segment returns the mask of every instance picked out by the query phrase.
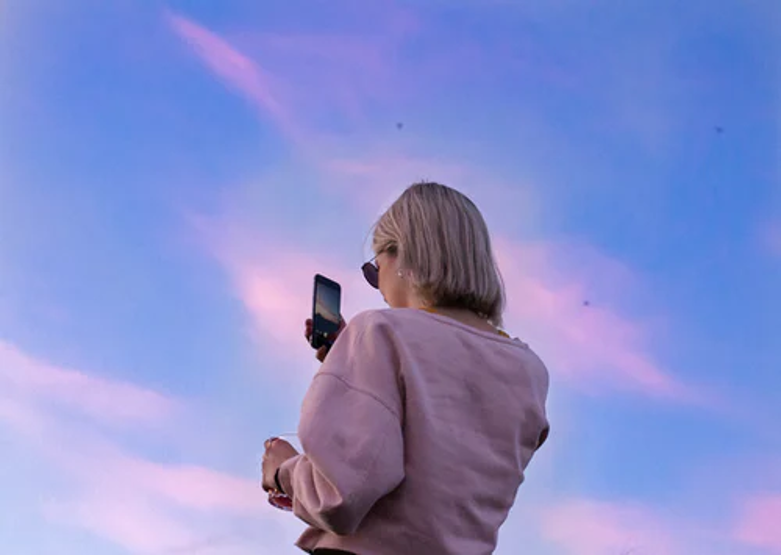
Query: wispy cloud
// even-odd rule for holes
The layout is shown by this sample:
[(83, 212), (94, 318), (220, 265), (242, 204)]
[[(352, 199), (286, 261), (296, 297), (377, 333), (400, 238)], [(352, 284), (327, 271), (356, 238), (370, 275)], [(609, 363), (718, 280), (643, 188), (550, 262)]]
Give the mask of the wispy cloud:
[[(98, 377), (86, 372), (63, 368), (30, 355), (8, 342), (2, 342), (0, 351), (0, 426), (15, 433), (37, 454), (51, 477), (62, 477), (65, 487), (43, 499), (40, 509), (44, 518), (87, 531), (133, 552), (161, 552), (184, 546), (189, 553), (208, 540), (208, 552), (256, 552), (262, 545), (262, 535), (272, 530), (283, 532), (291, 542), (298, 528), (293, 520), (285, 520), (267, 503), (256, 479), (229, 474), (197, 464), (156, 461), (145, 456), (137, 437), (123, 433), (143, 432), (143, 439), (160, 436), (179, 454), (182, 450), (169, 444), (177, 439), (178, 416), (188, 412), (190, 424), (194, 410), (184, 402), (143, 387)], [(123, 426), (107, 435), (106, 424)], [(20, 482), (33, 479), (22, 475)]]
[(343, 286), (342, 311), (346, 318), (372, 305), (377, 306), (382, 298), (365, 284), (357, 264), (353, 267), (341, 264), (328, 257), (292, 243), (277, 239), (271, 234), (226, 214), (227, 219), (210, 220), (196, 217), (190, 220), (206, 250), (224, 269), (234, 294), (244, 307), (249, 320), (249, 329), (252, 340), (262, 349), (265, 355), (274, 354), (292, 367), (301, 368), (302, 374), (292, 373), (291, 378), (309, 380), (313, 366), (317, 365), (313, 350), (307, 346), (304, 337), (304, 319), (311, 317), (314, 274), (320, 273), (339, 282)]
[[(225, 85), (249, 101), (263, 119), (273, 122), (282, 134), (309, 157), (320, 158), (324, 149), (330, 149), (333, 134), (306, 124), (312, 120), (328, 120), (337, 115), (339, 128), (366, 125), (366, 108), (377, 102), (388, 102), (400, 93), (393, 87), (389, 44), (370, 36), (306, 35), (261, 34), (247, 38), (238, 37), (239, 46), (217, 33), (180, 14), (167, 12), (167, 20), (174, 32), (188, 44), (197, 58)], [(400, 33), (390, 33), (385, 35), (390, 40)]]
[[(229, 39), (180, 14), (168, 12), (166, 17), (173, 31), (191, 47), (193, 53), (215, 77), (240, 96), (249, 100), (263, 121), (270, 121), (295, 150), (295, 160), (319, 170), (318, 184), (325, 193), (342, 195), (362, 211), (372, 211), (389, 202), (407, 184), (424, 179), (432, 179), (458, 186), (471, 182), (483, 189), (496, 180), (484, 171), (475, 173), (471, 163), (442, 156), (431, 157), (417, 150), (413, 153), (405, 152), (407, 128), (404, 119), (393, 116), (405, 91), (414, 91), (417, 96), (426, 83), (439, 82), (444, 76), (433, 78), (428, 67), (418, 67), (419, 80), (406, 71), (399, 75), (394, 60), (402, 39), (420, 28), (420, 22), (407, 12), (378, 3), (378, 21), (384, 21), (386, 28), (362, 35), (258, 34), (247, 36), (234, 32)], [(463, 61), (453, 64), (449, 55), (432, 63), (440, 68), (447, 67), (451, 77), (465, 73)], [(363, 115), (389, 112), (388, 119), (378, 128), (376, 120), (368, 122)], [(516, 217), (530, 218), (525, 204), (516, 208)], [(487, 60), (471, 60), (470, 65), (483, 71)], [(514, 184), (512, 194), (507, 187), (502, 193), (517, 197), (518, 184)], [(407, 84), (411, 79), (417, 83), (411, 90)]]
[[(173, 415), (178, 404), (172, 399), (149, 389), (122, 382), (109, 380), (79, 371), (56, 366), (29, 356), (10, 343), (0, 340), (0, 398), (18, 399), (22, 398), (29, 403), (53, 406), (111, 424), (149, 425), (154, 426)], [(22, 406), (17, 406), (17, 416), (23, 411)]]
[[(508, 324), (541, 353), (555, 377), (591, 393), (630, 391), (653, 397), (695, 402), (694, 394), (678, 379), (659, 365), (645, 345), (648, 340), (647, 333), (639, 323), (623, 315), (615, 306), (617, 301), (631, 293), (631, 273), (619, 263), (584, 245), (573, 246), (540, 242), (518, 242), (500, 238), (497, 244), (498, 256), (508, 292)], [(568, 261), (579, 261), (577, 269), (561, 270)], [(593, 296), (598, 293), (610, 295), (606, 298)], [(599, 277), (599, 286), (595, 285), (593, 277)]]
[[(166, 17), (173, 31), (189, 45), (195, 55), (215, 77), (240, 96), (248, 100), (262, 121), (270, 121), (296, 151), (296, 158), (316, 167), (323, 173), (321, 182), (335, 192), (352, 196), (366, 208), (377, 201), (379, 191), (394, 178), (405, 178), (398, 183), (435, 174), (445, 165), (414, 157), (374, 153), (383, 139), (359, 137), (346, 145), (337, 132), (328, 129), (328, 125), (316, 125), (312, 123), (330, 115), (354, 132), (362, 129), (363, 113), (373, 100), (388, 99), (389, 92), (394, 90), (389, 81), (387, 56), (382, 55), (383, 44), (364, 37), (289, 35), (261, 35), (244, 40), (247, 50), (261, 49), (261, 54), (273, 53), (279, 69), (276, 73), (213, 31), (181, 15), (169, 12)], [(381, 166), (385, 168), (384, 174), (372, 173), (373, 181), (366, 181), (366, 172)], [(307, 68), (304, 75), (289, 75), (297, 67)], [(395, 132), (395, 120), (386, 126)], [(356, 159), (356, 151), (363, 154)]]
[[(289, 528), (266, 502), (257, 482), (246, 478), (237, 477), (201, 466), (159, 463), (134, 455), (104, 439), (82, 435), (75, 437), (79, 449), (44, 451), (71, 480), (71, 489), (46, 502), (42, 511), (50, 520), (83, 529), (133, 552), (170, 552), (179, 547), (193, 547), (222, 535), (210, 544), (209, 552), (226, 550), (215, 544), (243, 543), (242, 551), (257, 552), (261, 538), (257, 534), (269, 528)], [(71, 430), (68, 437), (75, 439)]]
[(781, 509), (781, 492), (757, 494), (744, 500), (741, 504), (737, 523), (734, 532), (735, 536), (738, 540), (751, 546), (775, 553), (781, 552)]
[[(582, 263), (585, 246), (578, 246), (579, 252), (574, 254), (565, 246), (540, 242), (521, 242), (498, 237), (497, 250), (507, 289), (509, 301), (507, 320), (508, 329), (529, 343), (541, 353), (555, 377), (581, 390), (593, 393), (632, 392), (644, 396), (692, 403), (701, 401), (688, 386), (658, 363), (647, 347), (649, 332), (639, 323), (621, 314), (610, 302), (632, 294), (631, 273), (616, 261), (594, 252), (579, 271), (563, 273), (561, 263), (574, 256)], [(302, 339), (303, 321), (311, 311), (312, 276), (323, 272), (343, 284), (345, 301), (344, 314), (348, 318), (361, 309), (381, 304), (381, 298), (365, 284), (357, 269), (336, 264), (332, 260), (293, 244), (271, 239), (273, 234), (236, 220), (199, 227), (210, 251), (226, 271), (235, 294), (241, 301), (251, 319), (254, 338), (267, 350), (273, 350), (292, 364), (303, 365), (308, 377), (311, 356)], [(597, 292), (606, 293), (612, 291), (612, 298), (589, 299)], [(601, 281), (600, 288), (592, 288), (594, 276)]]
[[(649, 335), (638, 322), (623, 315), (615, 300), (624, 284), (607, 284), (606, 277), (616, 277), (619, 263), (599, 254), (593, 247), (585, 246), (584, 252), (596, 253), (585, 265), (562, 277), (555, 264), (563, 257), (578, 258), (558, 245), (500, 239), (496, 244), (510, 297), (508, 322), (543, 354), (554, 375), (580, 388), (597, 392), (631, 391), (652, 397), (698, 402), (691, 390), (655, 360), (647, 347)], [(293, 342), (299, 343), (302, 316), (309, 313), (308, 296), (312, 274), (319, 271), (345, 277), (351, 284), (353, 271), (344, 270), (289, 244), (270, 239), (280, 236), (278, 230), (261, 230), (244, 221), (220, 223), (220, 227), (241, 230), (231, 236), (225, 235), (211, 251), (228, 271), (236, 293), (249, 312), (260, 335), (293, 352)], [(490, 181), (470, 164), (443, 159), (437, 160), (385, 150), (367, 153), (365, 146), (348, 139), (321, 144), (307, 160), (319, 177), (318, 186), (329, 196), (337, 195), (361, 212), (367, 222), (372, 220), (368, 215), (389, 204), (409, 183), (421, 179), (435, 179), (463, 189), (462, 183), (481, 183), (481, 190), (490, 189)], [(260, 66), (213, 33), (180, 16), (170, 16), (176, 31), (194, 43), (196, 52), (217, 76), (253, 99), (305, 153), (316, 128), (288, 95), (269, 101), (266, 83), (258, 94), (258, 79), (234, 76), (225, 66), (239, 68), (249, 76), (265, 75)], [(276, 37), (266, 40), (312, 55), (317, 43), (308, 38)], [(601, 283), (604, 291), (613, 285), (611, 305), (599, 301), (587, 308), (582, 304), (593, 294), (594, 283)], [(521, 204), (513, 213), (513, 217), (533, 220), (537, 202)], [(356, 59), (378, 72), (374, 50), (370, 49)], [(331, 47), (338, 51), (355, 47), (354, 43), (337, 41)], [(278, 116), (296, 114), (296, 123)], [(330, 100), (317, 95), (318, 101), (330, 107)], [(287, 132), (290, 127), (302, 131), (294, 137)], [(347, 293), (356, 295), (345, 283)], [(366, 285), (356, 284), (357, 292)]]
[(335, 114), (351, 124), (364, 124), (368, 116), (367, 108), (378, 102), (387, 104), (403, 95), (405, 89), (394, 86), (397, 72), (395, 57), (401, 39), (419, 28), (420, 23), (415, 16), (391, 3), (378, 2), (355, 8), (366, 13), (370, 21), (382, 23), (372, 26), (361, 25), (360, 31), (350, 34), (306, 33), (293, 31), (283, 35), (276, 33), (253, 33), (249, 35), (234, 31), (228, 35), (215, 32), (181, 14), (167, 12), (167, 19), (173, 30), (190, 45), (194, 52), (219, 79), (254, 103), (256, 107), (281, 125), (281, 130), (299, 141), (305, 140), (304, 135), (291, 133), (305, 117), (311, 120)]
[(278, 83), (256, 63), (230, 45), (216, 34), (188, 19), (169, 11), (167, 18), (174, 31), (190, 45), (206, 66), (236, 92), (245, 97), (274, 121), (280, 130), (295, 138), (300, 135), (296, 122), (285, 103), (280, 98), (282, 92)]
[(614, 503), (587, 499), (572, 499), (542, 510), (541, 516), (541, 533), (548, 540), (552, 542), (561, 550), (578, 554), (659, 554), (680, 553), (674, 534), (656, 513), (642, 505)]

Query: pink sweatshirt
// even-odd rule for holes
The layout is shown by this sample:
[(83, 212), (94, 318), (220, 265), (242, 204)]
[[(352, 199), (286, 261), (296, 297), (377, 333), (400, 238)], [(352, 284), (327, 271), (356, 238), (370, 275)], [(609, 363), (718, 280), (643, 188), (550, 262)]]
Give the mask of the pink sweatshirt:
[(498, 529), (506, 519), (531, 457), (548, 434), (545, 406), (549, 376), (543, 363), (523, 342), (484, 332), (444, 316), (413, 309), (370, 310), (356, 316), (344, 330), (314, 378), (303, 403), (298, 434), (304, 453), (283, 463), (278, 476), (284, 491), (292, 497), (294, 514), (310, 525), (296, 544), (307, 553), (317, 547), (346, 550), (360, 554), (404, 554), (491, 553), (496, 547)]

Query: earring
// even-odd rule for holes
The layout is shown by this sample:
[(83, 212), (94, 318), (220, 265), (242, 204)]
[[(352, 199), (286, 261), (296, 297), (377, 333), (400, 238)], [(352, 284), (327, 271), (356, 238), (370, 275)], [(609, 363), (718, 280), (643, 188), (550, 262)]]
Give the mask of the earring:
[(400, 270), (398, 270), (397, 273), (398, 276), (402, 278), (404, 277), (404, 275), (402, 271)]

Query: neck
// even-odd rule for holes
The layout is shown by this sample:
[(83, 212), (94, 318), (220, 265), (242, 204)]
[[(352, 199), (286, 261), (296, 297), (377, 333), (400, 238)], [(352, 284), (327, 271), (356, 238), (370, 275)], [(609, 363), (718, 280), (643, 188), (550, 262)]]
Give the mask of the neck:
[(467, 309), (428, 307), (417, 307), (420, 309), (430, 312), (442, 315), (482, 331), (491, 332), (496, 332), (505, 337), (510, 338), (507, 334), (496, 327), (487, 320), (481, 317), (475, 313)]
[(421, 306), (420, 309), (430, 312), (450, 317), (461, 321), (484, 322), (488, 322), (482, 318), (472, 311), (468, 309), (447, 307), (427, 306)]

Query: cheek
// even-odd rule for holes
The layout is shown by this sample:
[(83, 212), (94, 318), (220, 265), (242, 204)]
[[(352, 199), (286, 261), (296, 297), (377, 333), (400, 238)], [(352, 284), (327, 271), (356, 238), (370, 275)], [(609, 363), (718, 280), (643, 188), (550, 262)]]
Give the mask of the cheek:
[(385, 295), (391, 294), (398, 287), (394, 279), (394, 274), (391, 269), (385, 268), (380, 268), (379, 279), (380, 287)]
[(379, 271), (379, 286), (381, 290), (386, 290), (389, 284), (386, 270), (383, 266)]

